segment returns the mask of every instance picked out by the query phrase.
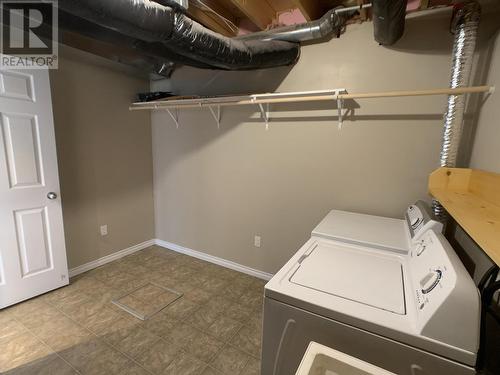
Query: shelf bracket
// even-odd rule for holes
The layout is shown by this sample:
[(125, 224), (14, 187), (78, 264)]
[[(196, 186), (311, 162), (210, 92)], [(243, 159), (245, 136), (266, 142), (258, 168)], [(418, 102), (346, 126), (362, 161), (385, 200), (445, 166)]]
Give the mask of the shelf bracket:
[(266, 109), (264, 109), (264, 107), (262, 103), (258, 103), (259, 108), (261, 113), (261, 117), (264, 121), (266, 130), (269, 130), (269, 103), (266, 103)]
[(337, 90), (335, 93), (335, 98), (337, 103), (338, 119), (338, 129), (341, 130), (343, 125), (343, 120), (344, 116), (342, 112), (343, 112), (343, 103), (344, 105), (343, 99), (338, 95), (347, 93), (348, 92), (344, 89), (342, 90)]
[(337, 101), (338, 117), (338, 129), (341, 130), (343, 125), (343, 116), (342, 112), (343, 106), (343, 100), (337, 97)]
[(179, 127), (179, 123), (178, 118), (179, 118), (178, 114), (178, 110), (176, 107), (173, 111), (173, 112), (168, 108), (166, 108), (166, 110), (176, 125), (177, 130)]
[(220, 129), (221, 112), (221, 108), (219, 104), (217, 107), (217, 111), (216, 111), (211, 107), (213, 106), (208, 106), (208, 108), (217, 124), (217, 128)]

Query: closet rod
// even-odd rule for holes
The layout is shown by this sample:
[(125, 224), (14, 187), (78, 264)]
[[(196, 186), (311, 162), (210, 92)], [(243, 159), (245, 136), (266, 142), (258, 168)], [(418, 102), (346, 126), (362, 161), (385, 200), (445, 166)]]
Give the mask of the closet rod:
[(435, 89), (419, 90), (399, 91), (377, 92), (370, 93), (348, 94), (343, 94), (339, 95), (339, 99), (353, 99), (389, 97), (397, 97), (420, 96), (445, 95), (455, 95), (462, 94), (475, 93), (488, 92), (493, 93), (495, 88), (494, 86), (473, 86), (469, 87)]
[[(231, 101), (231, 97), (213, 97), (194, 99), (176, 99), (134, 103), (128, 108), (131, 110), (137, 110), (171, 108), (196, 108), (216, 105), (227, 106), (282, 103), (303, 102), (355, 99), (380, 98), (421, 96), (446, 95), (455, 95), (486, 92), (493, 93), (496, 87), (492, 86), (472, 86), (470, 87), (448, 88), (417, 90), (409, 90), (348, 94), (350, 93), (328, 93), (315, 95), (313, 91), (309, 95), (305, 92), (298, 95), (292, 92), (288, 93), (283, 93), (283, 97), (265, 97), (266, 94), (260, 94), (244, 96), (240, 95), (234, 97), (234, 101)], [(263, 99), (258, 97), (263, 95)], [(285, 97), (287, 94), (291, 97)]]

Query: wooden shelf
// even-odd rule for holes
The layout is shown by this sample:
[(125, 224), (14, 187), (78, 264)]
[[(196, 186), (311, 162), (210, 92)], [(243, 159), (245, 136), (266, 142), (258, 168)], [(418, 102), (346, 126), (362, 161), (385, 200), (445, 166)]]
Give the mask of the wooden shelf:
[(492, 173), (479, 170), (460, 168), (443, 168), (438, 169), (431, 174), (429, 180), (429, 190), (432, 196), (437, 199), (446, 210), (496, 264), (500, 266), (500, 174)]

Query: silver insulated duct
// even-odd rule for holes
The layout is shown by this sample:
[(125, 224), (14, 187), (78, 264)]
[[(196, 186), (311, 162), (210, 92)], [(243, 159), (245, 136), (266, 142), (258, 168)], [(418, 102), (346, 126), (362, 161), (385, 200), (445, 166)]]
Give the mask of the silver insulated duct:
[[(268, 31), (256, 32), (235, 38), (241, 40), (253, 40), (270, 41), (275, 40), (299, 43), (299, 42), (312, 41), (320, 39), (332, 37), (340, 33), (345, 24), (345, 19), (339, 14), (344, 13), (344, 8), (333, 9), (323, 15), (320, 19), (301, 24), (294, 25), (277, 28)], [(358, 7), (347, 8), (348, 11), (355, 11), (362, 8)]]
[(68, 31), (81, 33), (88, 37), (106, 41), (111, 44), (132, 48), (139, 53), (153, 57), (157, 60), (194, 66), (200, 68), (230, 70), (249, 70), (291, 65), (298, 60), (300, 53), (300, 46), (296, 43), (274, 40), (270, 41), (252, 40), (244, 41), (226, 37), (216, 33), (193, 20), (172, 0), (58, 0), (60, 20), (59, 25)]
[[(452, 29), (455, 35), (452, 56), (452, 66), (451, 73), (450, 88), (455, 88), (468, 86), (470, 77), (476, 43), (481, 10), (477, 2), (474, 1), (465, 3), (456, 6), (454, 17), (452, 21)], [(444, 117), (444, 126), (442, 146), (440, 156), (440, 167), (455, 167), (457, 162), (457, 155), (463, 130), (463, 121), (465, 109), (465, 95), (448, 95), (447, 105)], [(434, 200), (433, 205), (434, 214), (442, 221), (446, 221), (446, 214), (444, 208), (440, 205), (438, 201)]]

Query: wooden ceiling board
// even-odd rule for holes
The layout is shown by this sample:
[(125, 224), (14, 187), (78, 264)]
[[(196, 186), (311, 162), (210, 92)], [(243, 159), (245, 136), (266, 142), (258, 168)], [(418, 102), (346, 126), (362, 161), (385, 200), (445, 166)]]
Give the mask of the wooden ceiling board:
[(270, 6), (268, 1), (264, 0), (229, 0), (235, 6), (249, 19), (261, 30), (265, 30), (267, 26), (271, 24), (276, 16), (276, 11)]
[(188, 15), (198, 22), (211, 30), (219, 33), (226, 36), (231, 37), (236, 36), (237, 32), (233, 31), (228, 25), (223, 22), (223, 20), (216, 15), (211, 12), (204, 11), (200, 8), (194, 6), (190, 6), (188, 11)]

